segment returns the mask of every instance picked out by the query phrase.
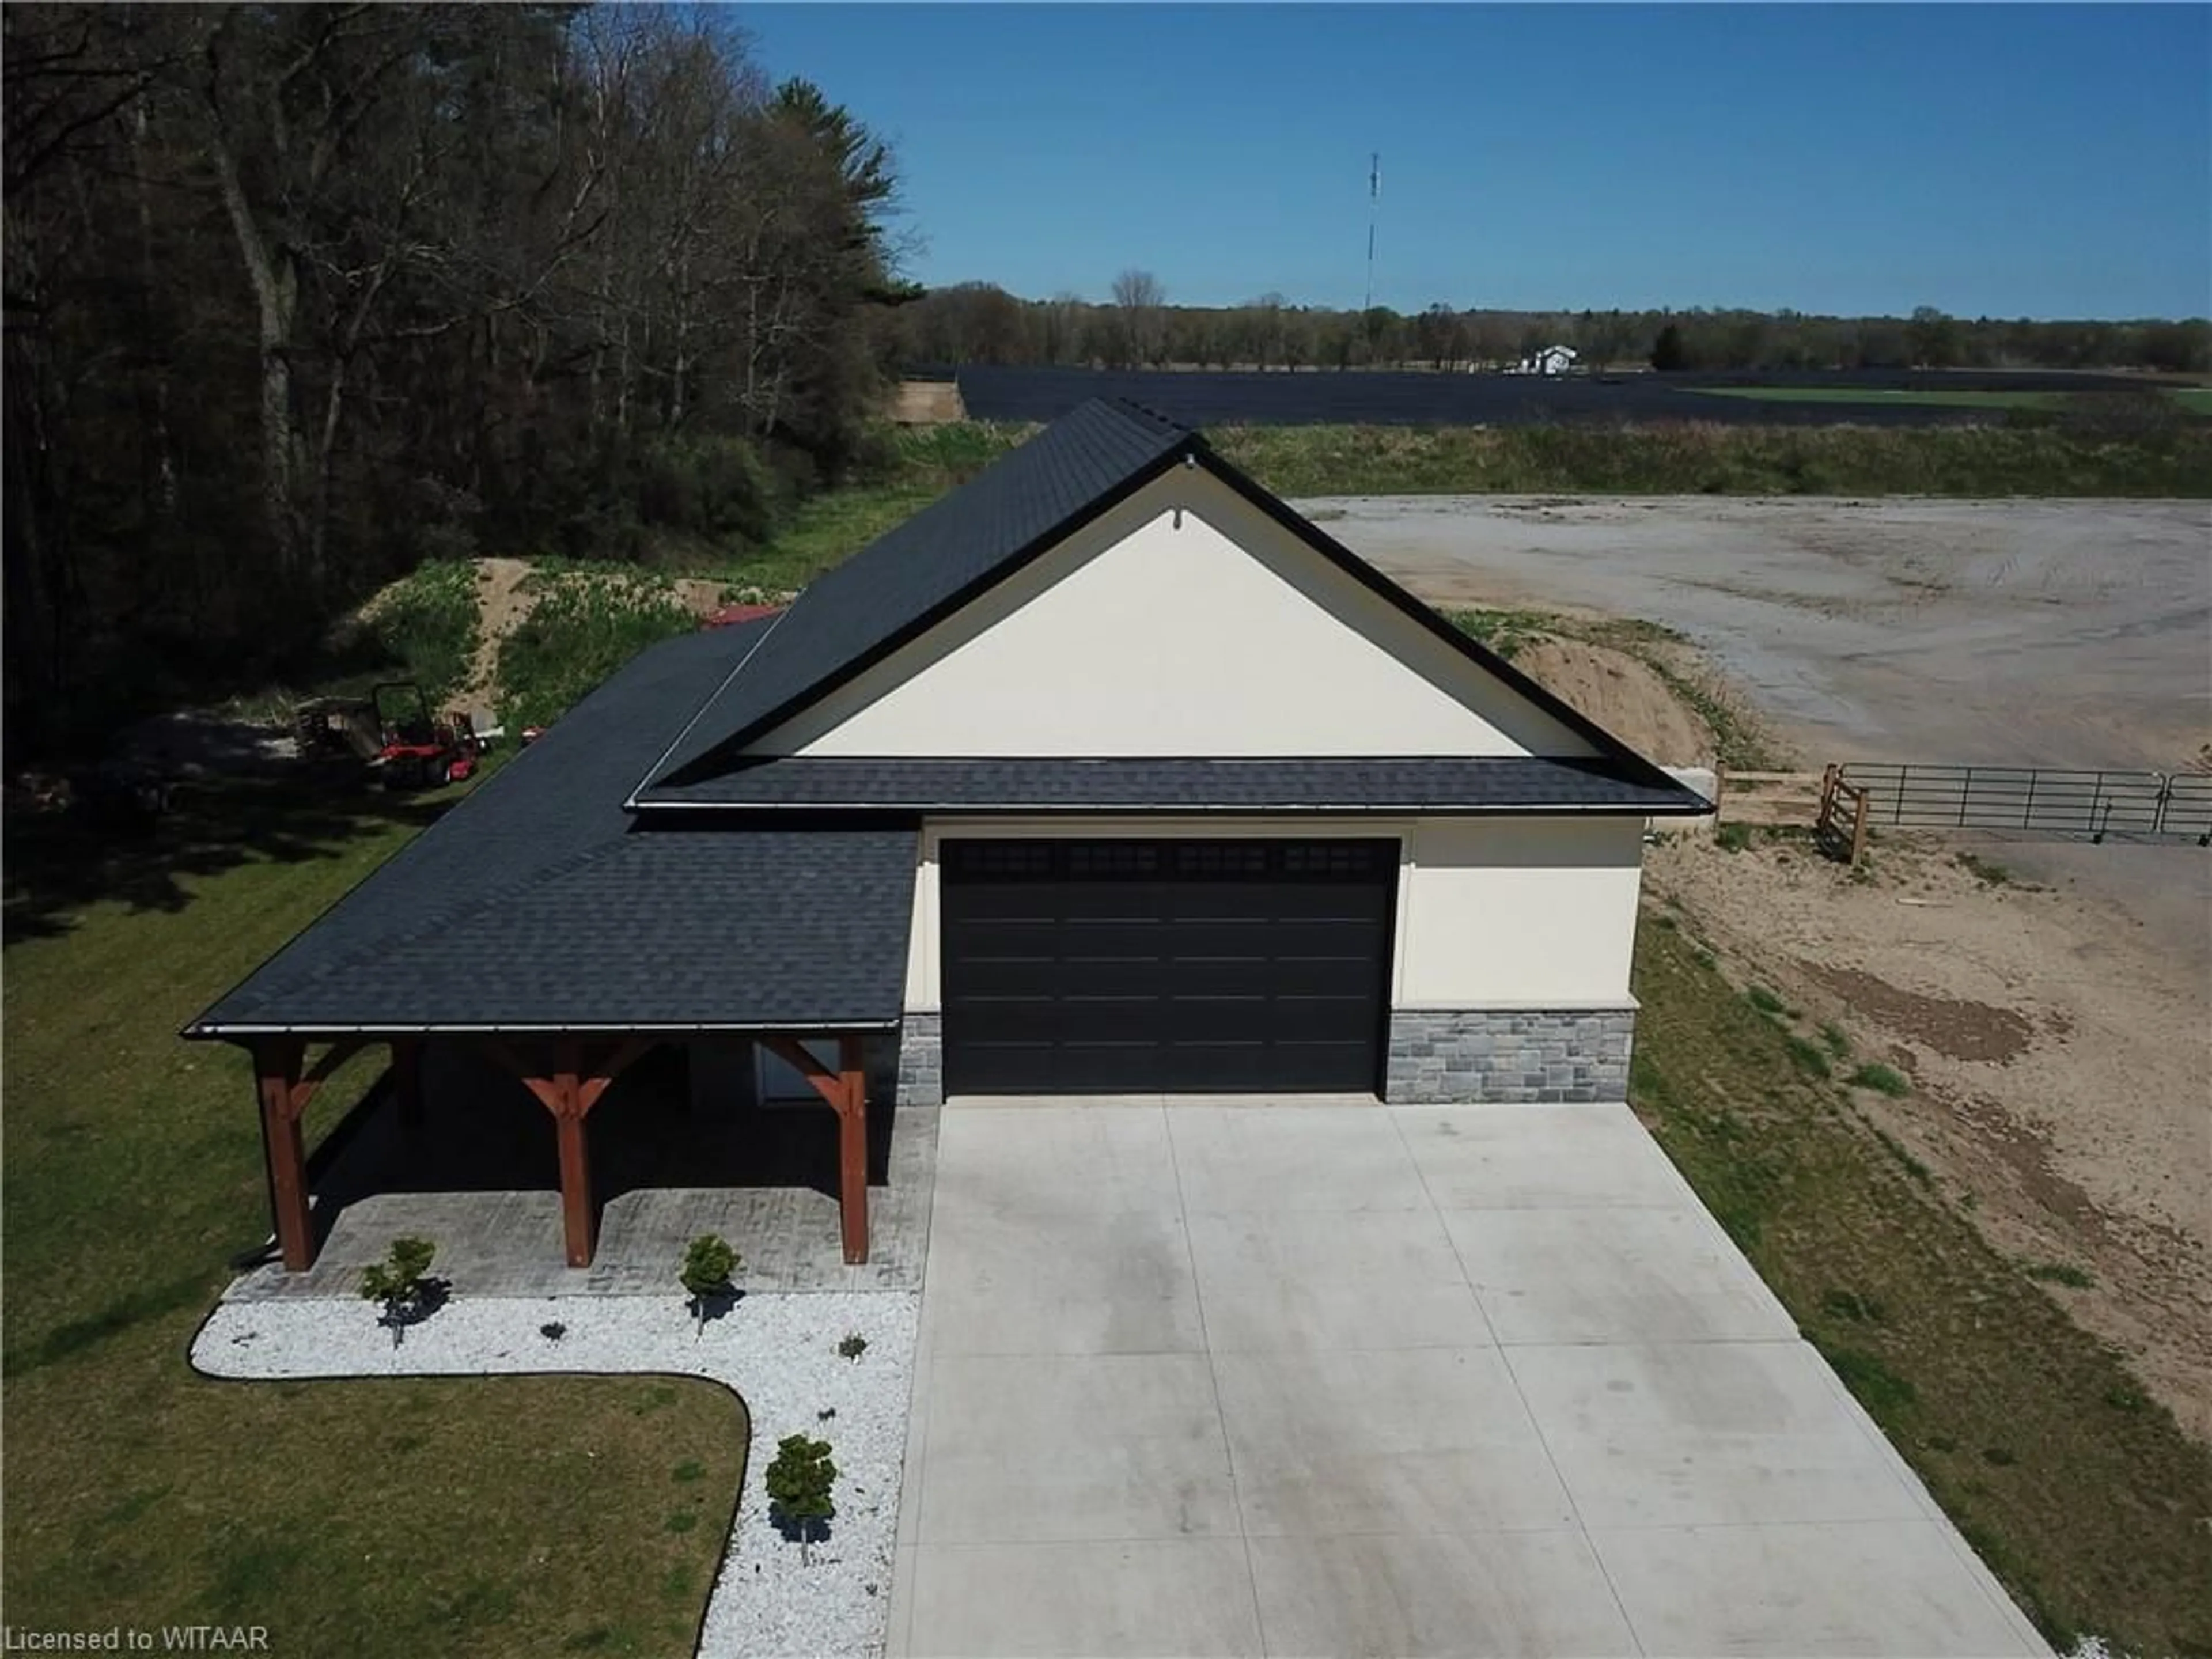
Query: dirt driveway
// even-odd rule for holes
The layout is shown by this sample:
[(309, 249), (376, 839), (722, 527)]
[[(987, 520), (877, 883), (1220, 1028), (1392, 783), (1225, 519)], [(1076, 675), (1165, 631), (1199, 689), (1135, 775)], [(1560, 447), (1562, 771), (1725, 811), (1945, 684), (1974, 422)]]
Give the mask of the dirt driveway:
[[(2212, 741), (2212, 502), (2144, 501), (1464, 497), (1350, 497), (1297, 502), (1346, 544), (1435, 604), (1564, 607), (1652, 620), (1680, 630), (1745, 690), (1809, 765), (1850, 758), (2178, 769)], [(2142, 926), (2200, 989), (2212, 981), (2212, 858), (2194, 848), (2045, 845), (2007, 848), (2006, 860), (2031, 875), (2111, 902)]]

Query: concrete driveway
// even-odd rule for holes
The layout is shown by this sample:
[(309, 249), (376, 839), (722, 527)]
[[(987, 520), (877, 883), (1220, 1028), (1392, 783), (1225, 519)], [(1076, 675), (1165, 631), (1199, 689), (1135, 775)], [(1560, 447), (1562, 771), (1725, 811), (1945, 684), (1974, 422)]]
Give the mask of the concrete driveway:
[(909, 1656), (1799, 1655), (1997, 1656), (2047, 1651), (1624, 1106), (1388, 1108), (1376, 1104), (1163, 1102), (951, 1103), (943, 1113), (889, 1649)]

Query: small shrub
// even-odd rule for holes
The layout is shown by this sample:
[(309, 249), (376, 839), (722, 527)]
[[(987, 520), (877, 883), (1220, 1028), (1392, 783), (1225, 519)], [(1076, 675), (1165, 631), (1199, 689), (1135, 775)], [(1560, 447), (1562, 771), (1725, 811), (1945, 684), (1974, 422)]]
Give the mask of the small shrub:
[(694, 1483), (704, 1478), (706, 1472), (704, 1464), (697, 1459), (687, 1459), (675, 1466), (672, 1473), (672, 1480), (679, 1484)]
[(1892, 1097), (1902, 1097), (1910, 1092), (1910, 1084), (1901, 1073), (1887, 1065), (1870, 1062), (1861, 1066), (1851, 1073), (1848, 1080), (1851, 1085), (1872, 1090)]
[(732, 1276), (742, 1264), (742, 1257), (720, 1237), (710, 1234), (694, 1238), (688, 1247), (678, 1275), (696, 1322), (696, 1334), (702, 1334), (712, 1304), (732, 1295)]
[(2028, 1278), (2041, 1282), (2054, 1283), (2076, 1289), (2087, 1289), (2094, 1284), (2092, 1274), (2069, 1263), (2027, 1263), (2024, 1268)]
[(1970, 851), (1958, 853), (1955, 862), (1985, 886), (2002, 886), (2009, 884), (2013, 878), (2008, 867), (1996, 861), (1984, 859)]
[(1710, 949), (1699, 947), (1692, 951), (1692, 960), (1702, 969), (1711, 970), (1717, 969), (1717, 957)]
[(1784, 1000), (1777, 994), (1763, 987), (1753, 986), (1746, 992), (1746, 998), (1761, 1014), (1776, 1015), (1784, 1012), (1786, 1006)]
[(429, 1276), (428, 1271), (436, 1252), (431, 1241), (411, 1236), (394, 1239), (387, 1259), (364, 1270), (359, 1292), (362, 1298), (381, 1304), (379, 1322), (392, 1330), (394, 1347), (400, 1346), (407, 1326), (426, 1318), (443, 1304), (447, 1287), (444, 1280)]
[(779, 1443), (777, 1455), (765, 1474), (765, 1486), (771, 1502), (770, 1518), (787, 1538), (794, 1538), (800, 1543), (802, 1564), (809, 1564), (808, 1545), (827, 1533), (826, 1522), (836, 1515), (832, 1489), (836, 1473), (830, 1443), (800, 1435), (787, 1436)]
[(1717, 844), (1723, 850), (1732, 853), (1741, 852), (1749, 847), (1753, 841), (1752, 826), (1738, 822), (1720, 823), (1715, 830), (1714, 837)]
[(1832, 1074), (1828, 1056), (1817, 1044), (1792, 1033), (1786, 1039), (1788, 1049), (1793, 1063), (1807, 1075), (1826, 1080)]
[(1821, 1040), (1830, 1055), (1838, 1060), (1847, 1058), (1852, 1047), (1847, 1036), (1837, 1024), (1830, 1022), (1823, 1024), (1820, 1029)]
[(2008, 1449), (2002, 1447), (1985, 1448), (1983, 1455), (1987, 1462), (1998, 1467), (2008, 1467), (2017, 1462), (2017, 1455)]
[(2106, 1404), (2114, 1409), (2132, 1414), (2143, 1411), (2148, 1405), (2148, 1398), (2143, 1390), (2131, 1383), (2115, 1384), (2106, 1390), (2104, 1397)]
[(857, 1333), (848, 1334), (840, 1340), (836, 1350), (840, 1356), (850, 1360), (857, 1361), (865, 1352), (869, 1345), (866, 1338)]
[(555, 1321), (547, 1322), (539, 1326), (539, 1335), (550, 1342), (557, 1343), (565, 1337), (567, 1328), (562, 1322)]
[(1678, 925), (1676, 918), (1671, 915), (1661, 914), (1652, 917), (1652, 924), (1662, 930), (1672, 932), (1677, 930)]

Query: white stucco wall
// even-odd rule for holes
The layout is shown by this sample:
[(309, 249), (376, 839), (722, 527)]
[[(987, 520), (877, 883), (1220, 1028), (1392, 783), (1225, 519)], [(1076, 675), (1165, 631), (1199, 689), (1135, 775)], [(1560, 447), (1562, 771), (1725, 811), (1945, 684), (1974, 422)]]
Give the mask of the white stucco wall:
[(1400, 970), (1393, 999), (1395, 1006), (1450, 1008), (1626, 1003), (1641, 865), (1643, 822), (1632, 818), (1428, 819), (1419, 823), (1410, 864), (1411, 890), (1401, 908)]
[(1203, 471), (1179, 467), (984, 595), (952, 618), (753, 746), (756, 754), (858, 757), (1588, 756), (1592, 746), (1374, 595)]
[(945, 836), (1065, 837), (1396, 837), (1401, 849), (1391, 981), (1392, 1006), (1431, 1008), (1619, 1006), (1627, 1003), (1640, 872), (1643, 823), (1636, 818), (1222, 820), (1221, 818), (926, 820), (921, 837), (905, 1001), (910, 1011), (938, 1011), (941, 1003), (938, 846)]

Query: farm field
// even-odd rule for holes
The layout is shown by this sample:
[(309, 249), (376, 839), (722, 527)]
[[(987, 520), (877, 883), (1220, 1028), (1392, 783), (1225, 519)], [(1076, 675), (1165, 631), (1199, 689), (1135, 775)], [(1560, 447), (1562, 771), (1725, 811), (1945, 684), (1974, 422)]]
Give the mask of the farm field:
[(1703, 396), (1741, 398), (1763, 404), (1826, 404), (1858, 408), (1916, 407), (2002, 410), (2011, 409), (2051, 409), (2063, 406), (2069, 394), (2053, 391), (1826, 386), (1715, 386), (1688, 388)]
[[(1406, 372), (1113, 371), (1049, 368), (968, 367), (956, 372), (961, 401), (971, 420), (1047, 422), (1092, 397), (1128, 398), (1187, 425), (1275, 425), (1474, 426), (1570, 422), (1696, 421), (1791, 426), (1855, 423), (1914, 426), (1958, 424), (2075, 395), (2139, 391), (2152, 382), (2116, 375), (1896, 371), (1843, 375), (1625, 374), (1548, 380), (1534, 376)], [(2202, 400), (2183, 398), (2184, 409), (2203, 413)]]

